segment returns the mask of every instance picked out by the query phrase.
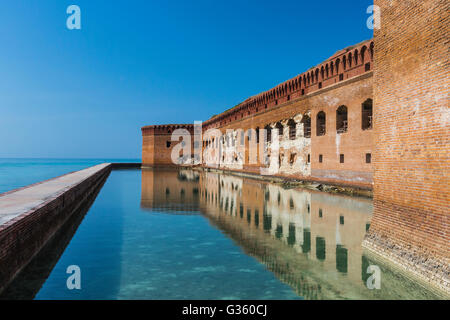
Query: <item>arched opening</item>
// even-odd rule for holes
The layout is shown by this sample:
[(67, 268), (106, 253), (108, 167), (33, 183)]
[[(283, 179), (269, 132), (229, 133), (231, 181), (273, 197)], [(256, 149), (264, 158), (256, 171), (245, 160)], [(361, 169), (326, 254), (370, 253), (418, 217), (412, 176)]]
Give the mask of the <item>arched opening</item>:
[(271, 127), (268, 125), (266, 125), (264, 129), (265, 129), (266, 139), (267, 142), (271, 142), (272, 138), (271, 131)]
[(370, 56), (371, 60), (373, 60), (374, 52), (374, 42), (371, 42), (369, 50), (370, 52)]
[(361, 60), (363, 64), (365, 63), (366, 59), (365, 60), (366, 54), (367, 49), (366, 46), (363, 46), (361, 50)]
[(321, 111), (317, 114), (316, 129), (316, 135), (318, 136), (322, 136), (326, 134), (326, 116), (325, 112)]
[(279, 138), (282, 138), (283, 134), (283, 124), (282, 126), (281, 122), (277, 122), (276, 127), (277, 130), (278, 128), (278, 132)]
[(289, 139), (291, 140), (295, 140), (296, 136), (296, 124), (294, 120), (292, 119), (291, 118), (288, 122), (289, 132)]
[(303, 125), (304, 137), (306, 138), (310, 138), (311, 136), (311, 119), (308, 115), (304, 115), (302, 121)]
[(348, 114), (347, 107), (343, 105), (338, 108), (336, 112), (336, 127), (337, 133), (343, 133), (347, 132), (348, 124)]
[(362, 105), (362, 130), (365, 130), (372, 129), (372, 119), (373, 107), (373, 103), (372, 99), (367, 99)]

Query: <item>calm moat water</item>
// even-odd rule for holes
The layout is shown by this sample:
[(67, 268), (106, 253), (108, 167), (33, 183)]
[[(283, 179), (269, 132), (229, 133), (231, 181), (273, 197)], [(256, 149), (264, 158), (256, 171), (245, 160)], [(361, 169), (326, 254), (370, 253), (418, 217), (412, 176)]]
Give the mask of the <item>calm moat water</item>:
[[(91, 205), (79, 211), (56, 237), (28, 267), (6, 292), (6, 298), (37, 299), (425, 299), (436, 298), (432, 293), (366, 255), (360, 245), (369, 226), (373, 209), (371, 200), (329, 194), (302, 189), (286, 189), (279, 185), (228, 175), (187, 170), (144, 170), (114, 170)], [(81, 268), (81, 290), (68, 290), (66, 284), (68, 276), (66, 270), (72, 264)], [(381, 288), (370, 290), (366, 284), (370, 275), (366, 269), (371, 265), (378, 265), (381, 271)]]

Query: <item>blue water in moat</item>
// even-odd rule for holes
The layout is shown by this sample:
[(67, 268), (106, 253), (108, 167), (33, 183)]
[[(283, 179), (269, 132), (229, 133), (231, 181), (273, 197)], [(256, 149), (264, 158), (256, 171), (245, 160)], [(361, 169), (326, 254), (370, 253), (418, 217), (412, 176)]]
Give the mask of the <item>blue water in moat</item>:
[[(371, 200), (333, 195), (304, 189), (286, 189), (282, 186), (217, 173), (200, 173), (189, 170), (113, 170), (91, 206), (73, 215), (79, 219), (66, 224), (52, 242), (35, 258), (6, 291), (6, 299), (345, 299), (435, 299), (434, 294), (404, 277), (396, 271), (364, 255), (361, 244), (370, 222), (373, 207)], [(0, 159), (0, 193), (104, 162), (140, 162), (127, 159), (62, 160), (46, 160)], [(370, 275), (366, 272), (369, 264), (381, 267), (382, 285), (380, 290), (369, 290), (366, 284)], [(67, 267), (77, 265), (81, 271), (81, 290), (68, 290)]]
[[(282, 283), (253, 258), (244, 254), (240, 248), (218, 230), (212, 227), (202, 215), (177, 215), (145, 211), (140, 208), (141, 175), (139, 170), (123, 171), (113, 171), (73, 238), (42, 288), (37, 294), (36, 299), (225, 299), (276, 299), (281, 298), (292, 299), (298, 297), (290, 287)], [(82, 273), (82, 289), (70, 291), (66, 286), (67, 277), (66, 268), (71, 265), (78, 265)]]

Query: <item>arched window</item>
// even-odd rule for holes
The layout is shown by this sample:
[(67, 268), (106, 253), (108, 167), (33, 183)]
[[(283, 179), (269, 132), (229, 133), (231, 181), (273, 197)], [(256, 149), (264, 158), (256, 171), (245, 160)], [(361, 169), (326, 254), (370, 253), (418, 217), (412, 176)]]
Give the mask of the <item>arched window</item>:
[(336, 73), (339, 74), (340, 63), (340, 59), (337, 59), (336, 62)]
[(316, 82), (320, 81), (319, 80), (319, 71), (318, 67), (315, 71)]
[(321, 80), (323, 80), (325, 78), (324, 67), (323, 65), (321, 68)]
[(296, 136), (296, 124), (294, 120), (292, 119), (291, 118), (288, 122), (289, 132), (289, 139), (291, 140), (295, 140)]
[(343, 105), (338, 108), (336, 112), (336, 127), (337, 133), (343, 133), (347, 132), (348, 124), (348, 116), (347, 107)]
[(321, 111), (317, 114), (316, 129), (316, 135), (318, 136), (322, 136), (326, 134), (326, 116), (325, 112)]
[(362, 105), (362, 130), (365, 130), (372, 129), (372, 121), (373, 103), (372, 99), (367, 99)]
[(271, 142), (272, 138), (271, 133), (271, 127), (268, 125), (266, 125), (264, 129), (265, 129), (266, 139), (267, 142)]
[(328, 63), (325, 67), (326, 76), (328, 79), (329, 75), (329, 68)]
[(278, 122), (276, 125), (276, 129), (278, 129), (278, 132), (280, 139), (283, 135), (283, 124), (282, 126), (281, 122)]
[(330, 71), (332, 77), (334, 74), (334, 63), (333, 60), (330, 64)]
[(369, 50), (370, 50), (370, 54), (371, 60), (373, 60), (374, 52), (374, 42), (371, 42)]
[(363, 46), (361, 50), (361, 60), (364, 65), (365, 62), (365, 54), (367, 49), (366, 46)]
[(351, 51), (348, 56), (348, 60), (349, 68), (353, 67), (352, 66), (352, 62), (353, 58)]
[(302, 119), (304, 133), (304, 137), (306, 138), (310, 138), (311, 136), (311, 119), (308, 115), (304, 115)]
[(359, 52), (357, 48), (354, 53), (355, 66), (358, 65), (358, 58)]

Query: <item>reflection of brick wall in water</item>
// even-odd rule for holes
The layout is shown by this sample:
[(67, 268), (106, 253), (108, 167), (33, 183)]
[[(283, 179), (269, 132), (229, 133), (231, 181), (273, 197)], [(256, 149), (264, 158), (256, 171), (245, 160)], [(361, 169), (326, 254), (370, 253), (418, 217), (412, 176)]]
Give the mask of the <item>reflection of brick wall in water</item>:
[[(448, 96), (449, 74), (449, 50), (448, 43), (450, 2), (443, 0), (401, 1), (375, 0), (375, 4), (381, 7), (382, 21), (381, 29), (375, 31), (375, 60), (374, 87), (376, 150), (374, 160), (374, 215), (368, 240), (380, 250), (386, 250), (386, 254), (398, 259), (410, 269), (424, 273), (435, 282), (450, 289), (449, 269), (450, 247), (449, 224), (450, 212), (450, 168), (449, 164), (450, 146), (450, 113)], [(399, 257), (406, 256), (407, 260)]]
[(190, 170), (154, 170), (142, 169), (142, 176), (141, 199), (141, 207), (145, 209), (160, 210), (164, 212), (176, 212), (180, 213), (186, 211), (199, 211), (199, 196), (198, 173)]
[[(269, 90), (249, 98), (235, 107), (211, 118), (203, 123), (203, 134), (209, 129), (220, 129), (221, 137), (205, 137), (201, 144), (206, 160), (210, 159), (217, 155), (219, 147), (224, 151), (218, 159), (219, 168), (258, 173), (261, 167), (270, 168), (271, 172), (285, 176), (324, 181), (344, 183), (371, 188), (372, 182), (372, 167), (370, 159), (373, 144), (372, 119), (372, 92), (373, 42), (369, 40), (339, 51), (321, 64)], [(192, 132), (192, 125), (159, 125), (142, 127), (143, 141), (143, 165), (172, 165), (170, 155), (176, 142), (170, 142), (170, 136), (175, 127), (185, 127)], [(271, 150), (271, 144), (267, 145), (268, 154), (263, 158), (258, 152), (265, 139), (263, 129), (280, 132), (280, 157)], [(248, 134), (248, 129), (254, 129), (252, 133)]]
[[(294, 189), (284, 189), (282, 186), (234, 176), (206, 172), (200, 175), (200, 200), (204, 214), (216, 225), (241, 246), (246, 253), (255, 257), (260, 261), (282, 281), (290, 285), (300, 295), (308, 299), (336, 298), (336, 293), (330, 287), (330, 283), (342, 281), (346, 285), (345, 297), (357, 297), (360, 291), (370, 294), (365, 288), (362, 276), (367, 266), (363, 263), (361, 243), (371, 216), (372, 208), (370, 200), (347, 197), (326, 195), (319, 192)], [(330, 273), (334, 274), (331, 281), (322, 275)], [(320, 208), (323, 216), (318, 216)]]

